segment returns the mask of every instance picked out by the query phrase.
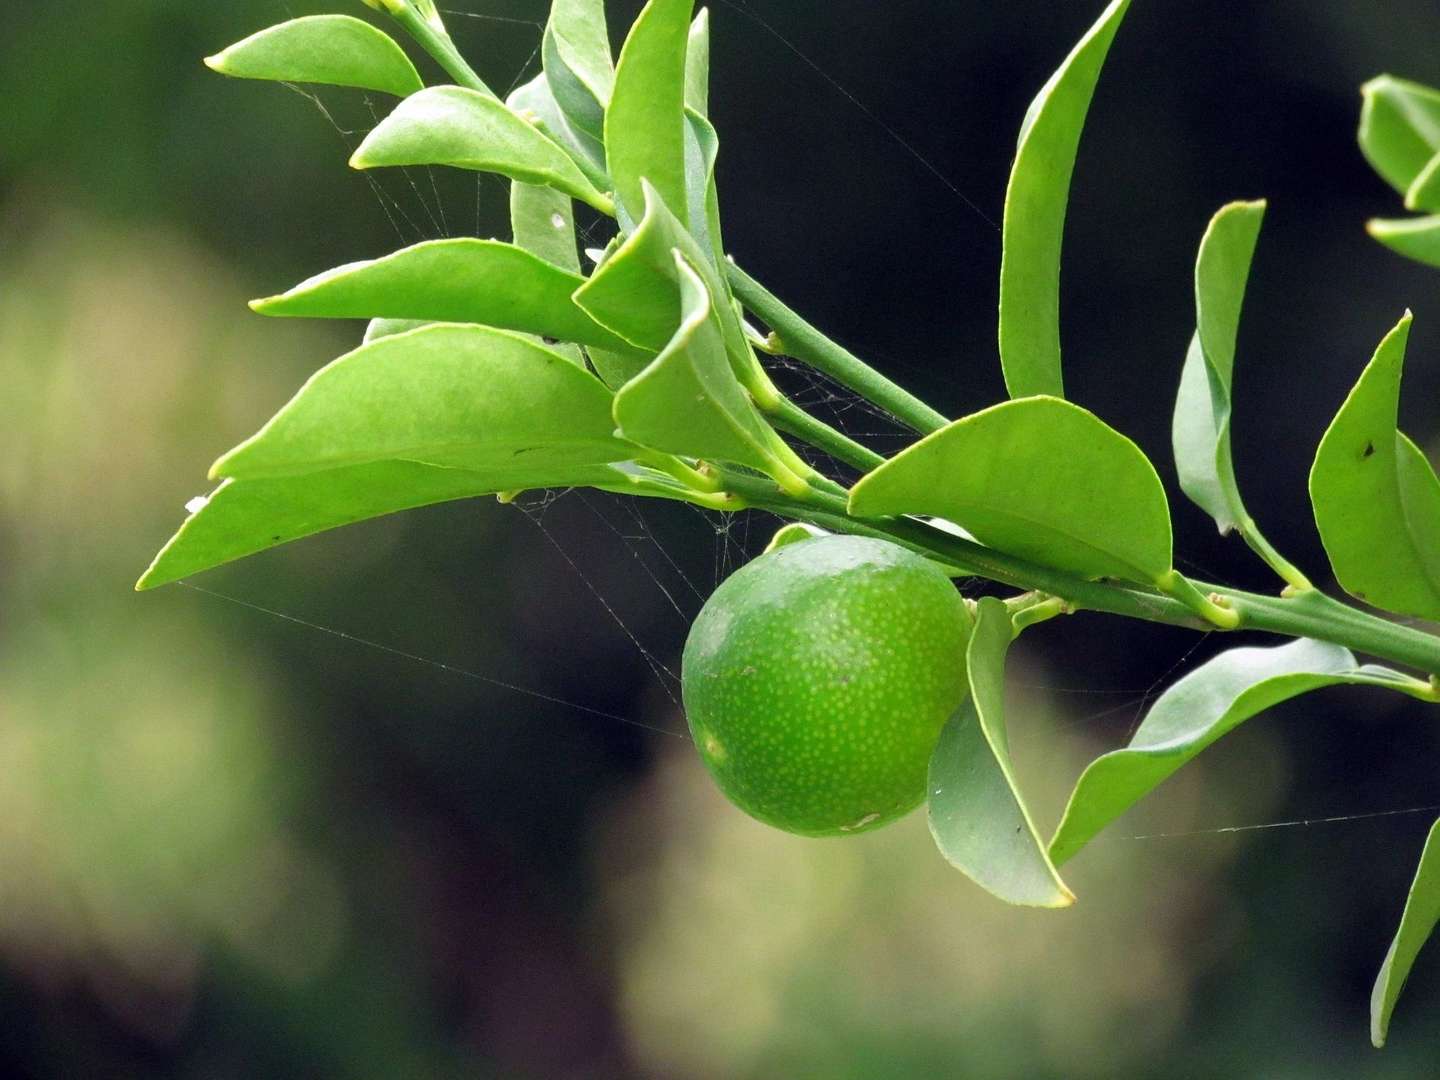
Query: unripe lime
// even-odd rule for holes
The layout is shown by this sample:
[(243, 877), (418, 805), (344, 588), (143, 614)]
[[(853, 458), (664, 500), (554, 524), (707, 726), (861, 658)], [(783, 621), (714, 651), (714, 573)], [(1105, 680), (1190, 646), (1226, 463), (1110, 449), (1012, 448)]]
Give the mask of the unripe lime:
[(916, 807), (924, 799), (929, 758), (944, 724), (966, 695), (964, 652), (972, 622), (968, 608), (944, 573), (922, 557), (887, 541), (835, 534), (792, 543), (757, 558), (727, 579), (713, 594), (692, 626), (683, 655), (683, 697), (692, 735), (705, 764), (730, 800), (755, 818), (793, 833), (814, 836), (854, 833), (886, 824)]

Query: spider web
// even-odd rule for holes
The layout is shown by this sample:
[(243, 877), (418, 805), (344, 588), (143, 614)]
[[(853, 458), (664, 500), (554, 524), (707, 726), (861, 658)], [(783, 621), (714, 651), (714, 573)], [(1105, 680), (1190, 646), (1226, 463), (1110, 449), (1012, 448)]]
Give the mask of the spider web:
[[(757, 538), (768, 537), (779, 522), (751, 511), (723, 515), (679, 503), (712, 539), (709, 579), (701, 582), (683, 568), (653, 525), (644, 500), (579, 489), (525, 493), (513, 503), (581, 585), (596, 609), (644, 662), (677, 715), (681, 712), (679, 675), (665, 647), (648, 642), (607, 597), (586, 566), (588, 560), (615, 557), (632, 566), (663, 600), (665, 608), (687, 628), (714, 587), (755, 553)], [(374, 650), (450, 676), (472, 680), (543, 703), (562, 706), (590, 719), (638, 728), (664, 738), (688, 740), (688, 734), (644, 720), (604, 710), (343, 629), (189, 581), (178, 583), (194, 593), (366, 649)], [(767, 357), (767, 369), (795, 403), (888, 455), (906, 445), (913, 436), (885, 412), (827, 376), (795, 360)], [(432, 168), (386, 169), (390, 182), (368, 169), (361, 173), (401, 246), (457, 234)], [(796, 57), (810, 73), (878, 129), (912, 163), (941, 186), (976, 220), (997, 234), (999, 225), (924, 153), (744, 0), (717, 0)], [(1062, 728), (1078, 728), (1127, 716), (1127, 742), (1149, 706), (1211, 635), (1206, 633), (1187, 646), (1148, 686), (1101, 689), (1010, 680), (1012, 686), (1065, 698), (1110, 700), (1099, 708), (1069, 710), (1057, 724)], [(1117, 840), (1144, 841), (1214, 838), (1233, 834), (1387, 820), (1440, 811), (1434, 804), (1107, 838)], [(544, 3), (538, 19), (446, 7), (441, 10), (456, 31), (473, 24), (522, 30), (536, 45), (507, 83), (495, 83), (502, 99), (538, 72)], [(546, 519), (560, 502), (581, 505), (616, 543), (614, 553), (572, 553)], [(338, 119), (324, 92), (292, 84), (285, 85), (312, 105), (351, 152), (383, 115), (372, 95), (361, 95), (369, 125), (349, 127)], [(473, 234), (482, 233), (486, 195), (503, 200), (508, 188), (503, 178), (481, 173), (474, 178)], [(610, 238), (601, 219), (585, 220), (582, 211), (575, 222), (582, 248), (601, 247)], [(799, 445), (800, 455), (843, 479), (845, 469), (813, 449)], [(916, 367), (872, 349), (866, 350), (889, 367)], [(983, 581), (960, 582), (961, 591), (976, 593), (991, 587)], [(1223, 576), (1182, 558), (1180, 562), (1214, 580)]]

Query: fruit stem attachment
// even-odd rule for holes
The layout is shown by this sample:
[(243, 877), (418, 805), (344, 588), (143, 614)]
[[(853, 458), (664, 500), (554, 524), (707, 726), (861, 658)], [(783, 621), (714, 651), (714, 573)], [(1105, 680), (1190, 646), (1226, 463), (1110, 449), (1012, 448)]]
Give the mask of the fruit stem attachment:
[(731, 260), (727, 259), (724, 268), (727, 279), (736, 296), (748, 310), (767, 324), (781, 351), (806, 363), (877, 405), (917, 432), (928, 434), (946, 426), (947, 418), (826, 336), (784, 304)]

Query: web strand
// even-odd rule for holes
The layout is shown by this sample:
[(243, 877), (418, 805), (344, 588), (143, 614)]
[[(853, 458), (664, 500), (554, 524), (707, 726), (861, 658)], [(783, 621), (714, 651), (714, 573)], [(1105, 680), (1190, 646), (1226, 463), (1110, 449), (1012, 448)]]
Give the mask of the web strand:
[(680, 740), (686, 737), (667, 729), (586, 705), (430, 658), (309, 620), (237, 597), (182, 580), (175, 583), (187, 589), (281, 621), (402, 659), (529, 697), (544, 702), (572, 709), (594, 717), (643, 729)]

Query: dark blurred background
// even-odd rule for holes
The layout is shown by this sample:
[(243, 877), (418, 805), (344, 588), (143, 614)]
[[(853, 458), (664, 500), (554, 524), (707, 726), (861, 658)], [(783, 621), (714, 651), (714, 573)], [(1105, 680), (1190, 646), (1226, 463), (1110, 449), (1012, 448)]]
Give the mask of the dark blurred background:
[[(774, 524), (583, 494), (435, 507), (316, 538), (147, 596), (128, 591), (219, 453), (249, 433), (315, 368), (357, 341), (360, 327), (262, 321), (243, 306), (321, 269), (449, 232), (505, 235), (503, 184), (462, 174), (357, 175), (343, 162), (385, 101), (220, 79), (199, 58), (288, 15), (363, 8), (350, 1), (57, 0), (5, 6), (0, 58), (0, 1074), (27, 1077), (1427, 1077), (1440, 1057), (1440, 954), (1423, 955), (1382, 1054), (1365, 1037), (1369, 986), (1396, 923), (1430, 813), (1217, 834), (1219, 828), (1440, 805), (1440, 726), (1419, 706), (1367, 692), (1326, 691), (1255, 720), (1146, 802), (1069, 868), (1080, 903), (1064, 914), (1006, 910), (942, 865), (921, 816), (844, 843), (798, 840), (755, 825), (716, 796), (686, 743), (674, 672), (689, 619), (718, 580), (764, 542)], [(1382, 71), (1440, 84), (1440, 11), (1431, 1), (1137, 0), (1113, 50), (1086, 130), (1069, 217), (1063, 315), (1069, 393), (1139, 440), (1171, 484), (1179, 548), (1196, 574), (1269, 590), (1266, 572), (1175, 493), (1168, 411), (1192, 324), (1191, 263), (1208, 215), (1231, 198), (1270, 198), (1240, 341), (1235, 451), (1243, 490), (1273, 541), (1318, 578), (1325, 572), (1304, 489), (1312, 448), (1376, 343), (1408, 305), (1416, 310), (1402, 421), (1432, 451), (1440, 434), (1440, 274), (1400, 261), (1365, 238), (1364, 218), (1401, 210), (1353, 145), (1360, 82)], [(721, 190), (729, 247), (750, 270), (834, 335), (955, 416), (1001, 396), (994, 342), (999, 215), (1015, 134), (1029, 99), (1100, 10), (1100, 0), (952, 4), (719, 0), (713, 11)], [(1216, 639), (1082, 614), (1027, 635), (1010, 678), (1015, 750), (1041, 813), (1051, 823), (1084, 761), (1126, 738), (1151, 691), (1224, 646)], [(455, 38), (497, 88), (533, 72), (543, 0), (446, 0)], [(790, 371), (787, 383), (878, 446), (899, 445), (845, 398)], [(639, 5), (611, 4), (615, 42)]]

